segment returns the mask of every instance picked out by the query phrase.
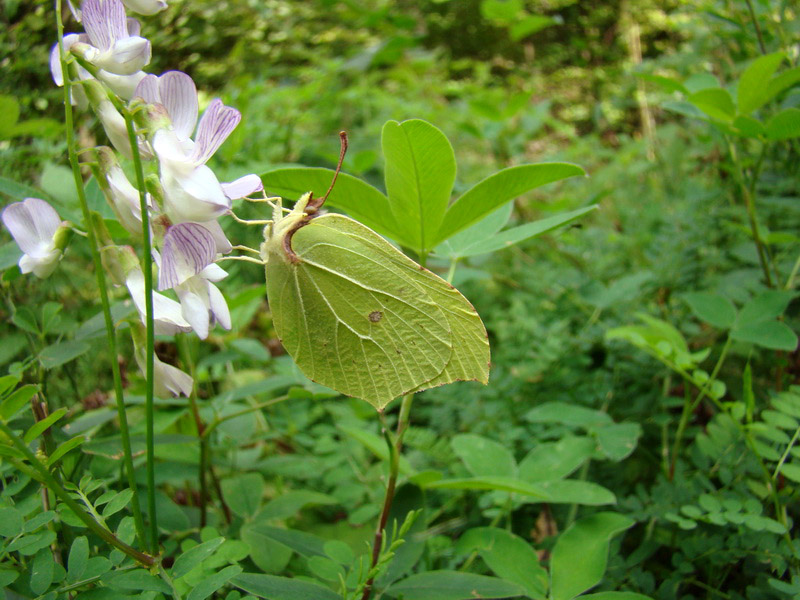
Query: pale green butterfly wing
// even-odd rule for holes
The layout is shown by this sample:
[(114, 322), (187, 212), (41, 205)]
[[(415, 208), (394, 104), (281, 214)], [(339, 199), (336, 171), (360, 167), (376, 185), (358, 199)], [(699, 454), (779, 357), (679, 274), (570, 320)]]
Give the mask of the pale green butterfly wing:
[(291, 246), (300, 262), (289, 261), (281, 251), (268, 253), (267, 288), (275, 328), (286, 350), (309, 378), (346, 395), (363, 398), (380, 410), (396, 397), (416, 389), (441, 375), (450, 362), (453, 348), (450, 320), (422, 285), (421, 268), (368, 228), (344, 216), (330, 214), (316, 218), (296, 231), (291, 239)]
[[(490, 349), (486, 330), (477, 312), (468, 300), (453, 286), (430, 271), (423, 268), (398, 251), (370, 229), (351, 219), (337, 215), (329, 214), (319, 220), (327, 219), (330, 226), (360, 239), (364, 245), (371, 248), (374, 255), (382, 255), (403, 270), (443, 311), (451, 329), (453, 351), (445, 369), (434, 378), (423, 383), (412, 391), (419, 391), (458, 381), (474, 380), (487, 384), (489, 375)], [(391, 252), (384, 251), (387, 246)]]

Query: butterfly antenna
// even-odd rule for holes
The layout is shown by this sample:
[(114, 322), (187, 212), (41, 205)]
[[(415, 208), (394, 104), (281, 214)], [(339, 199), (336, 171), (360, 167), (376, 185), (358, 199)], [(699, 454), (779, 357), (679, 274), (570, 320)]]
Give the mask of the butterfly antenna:
[(307, 213), (309, 207), (313, 213), (322, 206), (332, 191), (339, 175), (348, 147), (348, 139), (346, 131), (340, 131), (339, 134), (341, 146), (339, 158), (333, 178), (329, 187), (324, 196), (320, 198), (311, 198), (308, 204)]

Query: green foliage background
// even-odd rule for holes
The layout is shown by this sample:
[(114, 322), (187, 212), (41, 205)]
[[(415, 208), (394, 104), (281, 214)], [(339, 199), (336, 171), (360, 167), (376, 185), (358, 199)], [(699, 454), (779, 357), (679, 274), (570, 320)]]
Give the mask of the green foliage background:
[[(789, 274), (797, 257), (800, 222), (797, 139), (779, 140), (762, 153), (753, 139), (736, 140), (741, 163), (732, 161), (723, 127), (675, 109), (680, 96), (640, 74), (683, 80), (709, 73), (729, 87), (761, 52), (787, 49), (800, 33), (797, 7), (789, 2), (742, 2), (628, 0), (594, 3), (571, 0), (307, 0), (181, 1), (144, 23), (155, 50), (151, 72), (174, 67), (190, 74), (209, 97), (220, 95), (244, 114), (243, 123), (214, 159), (220, 177), (290, 165), (333, 166), (338, 153), (336, 132), (346, 128), (352, 145), (343, 170), (383, 187), (379, 129), (387, 119), (423, 118), (442, 128), (454, 146), (459, 167), (455, 192), (462, 192), (498, 168), (535, 161), (575, 161), (591, 175), (520, 197), (514, 204), (514, 225), (599, 202), (601, 209), (560, 233), (461, 263), (454, 282), (484, 317), (493, 347), (491, 385), (458, 384), (422, 393), (405, 442), (410, 484), (397, 499), (415, 508), (423, 486), (425, 514), (414, 524), (420, 571), (457, 569), (467, 561), (472, 572), (504, 576), (492, 557), (457, 539), (476, 527), (503, 527), (536, 547), (539, 561), (555, 570), (558, 533), (603, 509), (586, 502), (533, 502), (504, 490), (449, 489), (423, 485), (428, 470), (452, 480), (483, 476), (463, 449), (467, 434), (499, 443), (511, 474), (537, 446), (563, 453), (563, 440), (590, 439), (594, 449), (563, 475), (605, 487), (616, 499), (615, 511), (635, 525), (611, 541), (608, 569), (594, 592), (622, 590), (660, 598), (798, 598), (797, 471), (786, 470), (773, 497), (759, 478), (784, 454), (797, 463), (798, 352), (733, 341), (698, 311), (690, 293), (713, 291), (740, 308), (765, 290), (736, 180), (736, 168), (761, 174), (754, 182), (761, 225), (772, 241), (777, 269)], [(300, 377), (279, 348), (266, 304), (261, 271), (232, 263), (222, 289), (231, 304), (235, 328), (190, 347), (209, 420), (292, 388), (293, 398), (263, 415), (220, 421), (214, 464), (233, 517), (215, 511), (201, 541), (229, 539), (187, 582), (242, 562), (249, 570), (318, 576), (334, 567), (278, 543), (276, 526), (364, 548), (382, 497), (379, 424), (366, 404), (333, 398)], [(15, 274), (13, 246), (0, 248), (3, 269), (0, 362), (8, 370), (65, 339), (79, 342), (74, 355), (39, 362), (38, 371), (48, 395), (69, 410), (78, 431), (89, 431), (98, 438), (77, 463), (89, 469), (82, 489), (115, 489), (118, 466), (102, 440), (114, 437), (111, 408), (101, 406), (111, 382), (98, 377), (96, 365), (105, 351), (100, 339), (88, 334), (97, 305), (79, 245), (46, 284)], [(55, 36), (49, 0), (5, 1), (0, 18), (1, 94), (17, 99), (21, 120), (61, 119), (60, 92), (51, 82), (46, 60)], [(59, 201), (65, 219), (77, 213), (60, 132), (45, 125), (0, 141), (0, 177), (24, 184)], [(167, 552), (177, 554), (183, 533), (199, 529), (195, 490), (185, 467), (198, 459), (178, 438), (193, 432), (186, 402), (175, 400), (163, 404), (158, 433), (171, 436), (161, 451), (162, 504), (172, 538)], [(686, 397), (703, 389), (664, 365), (674, 349), (639, 342), (627, 329), (614, 341), (605, 334), (634, 323), (638, 312), (671, 323), (693, 353), (710, 350), (693, 365), (708, 376), (723, 348), (729, 354), (717, 377), (727, 387), (716, 403), (706, 400), (690, 412), (679, 456), (670, 456)], [(762, 114), (799, 106), (800, 91), (790, 86)], [(227, 223), (228, 236), (257, 248), (260, 233)], [(780, 320), (797, 332), (797, 307), (792, 286)], [(3, 488), (6, 501), (25, 488), (35, 498), (35, 485), (22, 479)], [(86, 140), (103, 134), (90, 117), (79, 124)], [(177, 348), (162, 343), (160, 357), (183, 366)], [(127, 383), (130, 394), (141, 394), (142, 383), (132, 364)], [(285, 492), (304, 511), (274, 507)], [(240, 206), (240, 217), (263, 218), (258, 207)], [(247, 545), (273, 548), (272, 559), (260, 558)], [(792, 68), (798, 57), (790, 52), (784, 68)], [(579, 407), (596, 416), (580, 422)]]

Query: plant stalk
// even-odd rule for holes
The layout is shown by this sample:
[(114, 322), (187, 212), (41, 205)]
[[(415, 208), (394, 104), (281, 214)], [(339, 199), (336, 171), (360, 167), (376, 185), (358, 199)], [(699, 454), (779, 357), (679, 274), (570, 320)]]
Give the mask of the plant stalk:
[(154, 416), (154, 322), (152, 260), (152, 243), (143, 169), (133, 117), (127, 109), (123, 113), (131, 149), (139, 195), (142, 226), (142, 267), (145, 285), (146, 365), (145, 409), (146, 419), (146, 467), (149, 523), (150, 527), (150, 549), (154, 554), (158, 554), (158, 528), (155, 498)]
[(149, 567), (156, 564), (156, 559), (152, 556), (141, 552), (126, 544), (110, 531), (102, 526), (85, 511), (56, 480), (46, 467), (40, 462), (28, 447), (11, 429), (8, 425), (0, 421), (0, 430), (25, 457), (30, 464), (35, 475), (94, 533), (111, 545), (145, 566)]
[(75, 138), (71, 100), (71, 91), (72, 83), (66, 63), (66, 55), (63, 45), (63, 37), (62, 4), (61, 0), (56, 0), (56, 12), (59, 52), (64, 84), (65, 121), (68, 155), (87, 233), (99, 292), (106, 331), (107, 345), (111, 358), (111, 367), (123, 454), (123, 460), (129, 487), (133, 492), (131, 503), (137, 537), (140, 548), (146, 548), (144, 524), (135, 476), (121, 375), (117, 357), (116, 332), (111, 313), (107, 287), (95, 230), (84, 188), (79, 162), (75, 146)]
[[(399, 470), (399, 458), (401, 453), (403, 437), (408, 426), (411, 406), (414, 398), (414, 393), (410, 393), (403, 396), (393, 445), (389, 437), (388, 431), (384, 430), (389, 447), (390, 455), (390, 471), (383, 505), (373, 542), (371, 563), (370, 569), (374, 568), (378, 562), (383, 541), (383, 535), (394, 497)], [(370, 600), (375, 577), (371, 577), (366, 583), (361, 600)]]

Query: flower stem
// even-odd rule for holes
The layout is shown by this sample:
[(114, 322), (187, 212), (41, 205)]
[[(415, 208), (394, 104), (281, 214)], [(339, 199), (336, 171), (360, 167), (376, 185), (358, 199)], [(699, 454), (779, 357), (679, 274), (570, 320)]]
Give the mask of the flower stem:
[(689, 380), (684, 381), (687, 391), (681, 416), (673, 445), (668, 476), (671, 481), (673, 478), (677, 460), (683, 436), (688, 425), (689, 418), (694, 412), (699, 404), (710, 391), (713, 384), (726, 358), (729, 349), (733, 339), (728, 335), (719, 357), (708, 379), (700, 390), (693, 402), (688, 391)]
[(110, 531), (101, 525), (86, 512), (56, 480), (46, 467), (40, 462), (28, 447), (4, 422), (0, 421), (0, 430), (25, 457), (31, 465), (32, 474), (43, 483), (93, 532), (109, 544), (146, 566), (152, 566), (157, 563), (154, 557), (139, 551), (126, 544)]
[[(390, 471), (383, 506), (373, 542), (371, 563), (370, 568), (374, 568), (378, 562), (383, 541), (383, 535), (394, 497), (399, 470), (399, 460), (402, 448), (402, 442), (404, 434), (408, 426), (411, 406), (414, 398), (414, 393), (410, 393), (403, 396), (393, 445), (387, 433), (384, 429), (390, 453), (389, 460)], [(366, 583), (361, 600), (369, 600), (375, 577), (371, 577)]]
[(71, 100), (71, 90), (72, 82), (67, 68), (65, 51), (63, 45), (63, 24), (61, 16), (61, 0), (56, 0), (56, 14), (58, 33), (59, 52), (64, 84), (65, 119), (68, 155), (87, 233), (99, 292), (106, 331), (108, 349), (111, 356), (111, 366), (123, 454), (123, 460), (129, 487), (133, 494), (131, 502), (138, 542), (141, 549), (146, 547), (144, 524), (135, 476), (121, 376), (117, 355), (115, 327), (111, 313), (106, 281), (98, 246), (97, 237), (84, 189), (76, 147)]
[(151, 235), (143, 169), (133, 117), (127, 109), (123, 113), (130, 144), (139, 194), (142, 225), (142, 267), (145, 284), (146, 366), (145, 410), (146, 416), (146, 468), (149, 522), (150, 528), (150, 549), (155, 555), (158, 551), (158, 527), (155, 500), (154, 414), (154, 321)]

